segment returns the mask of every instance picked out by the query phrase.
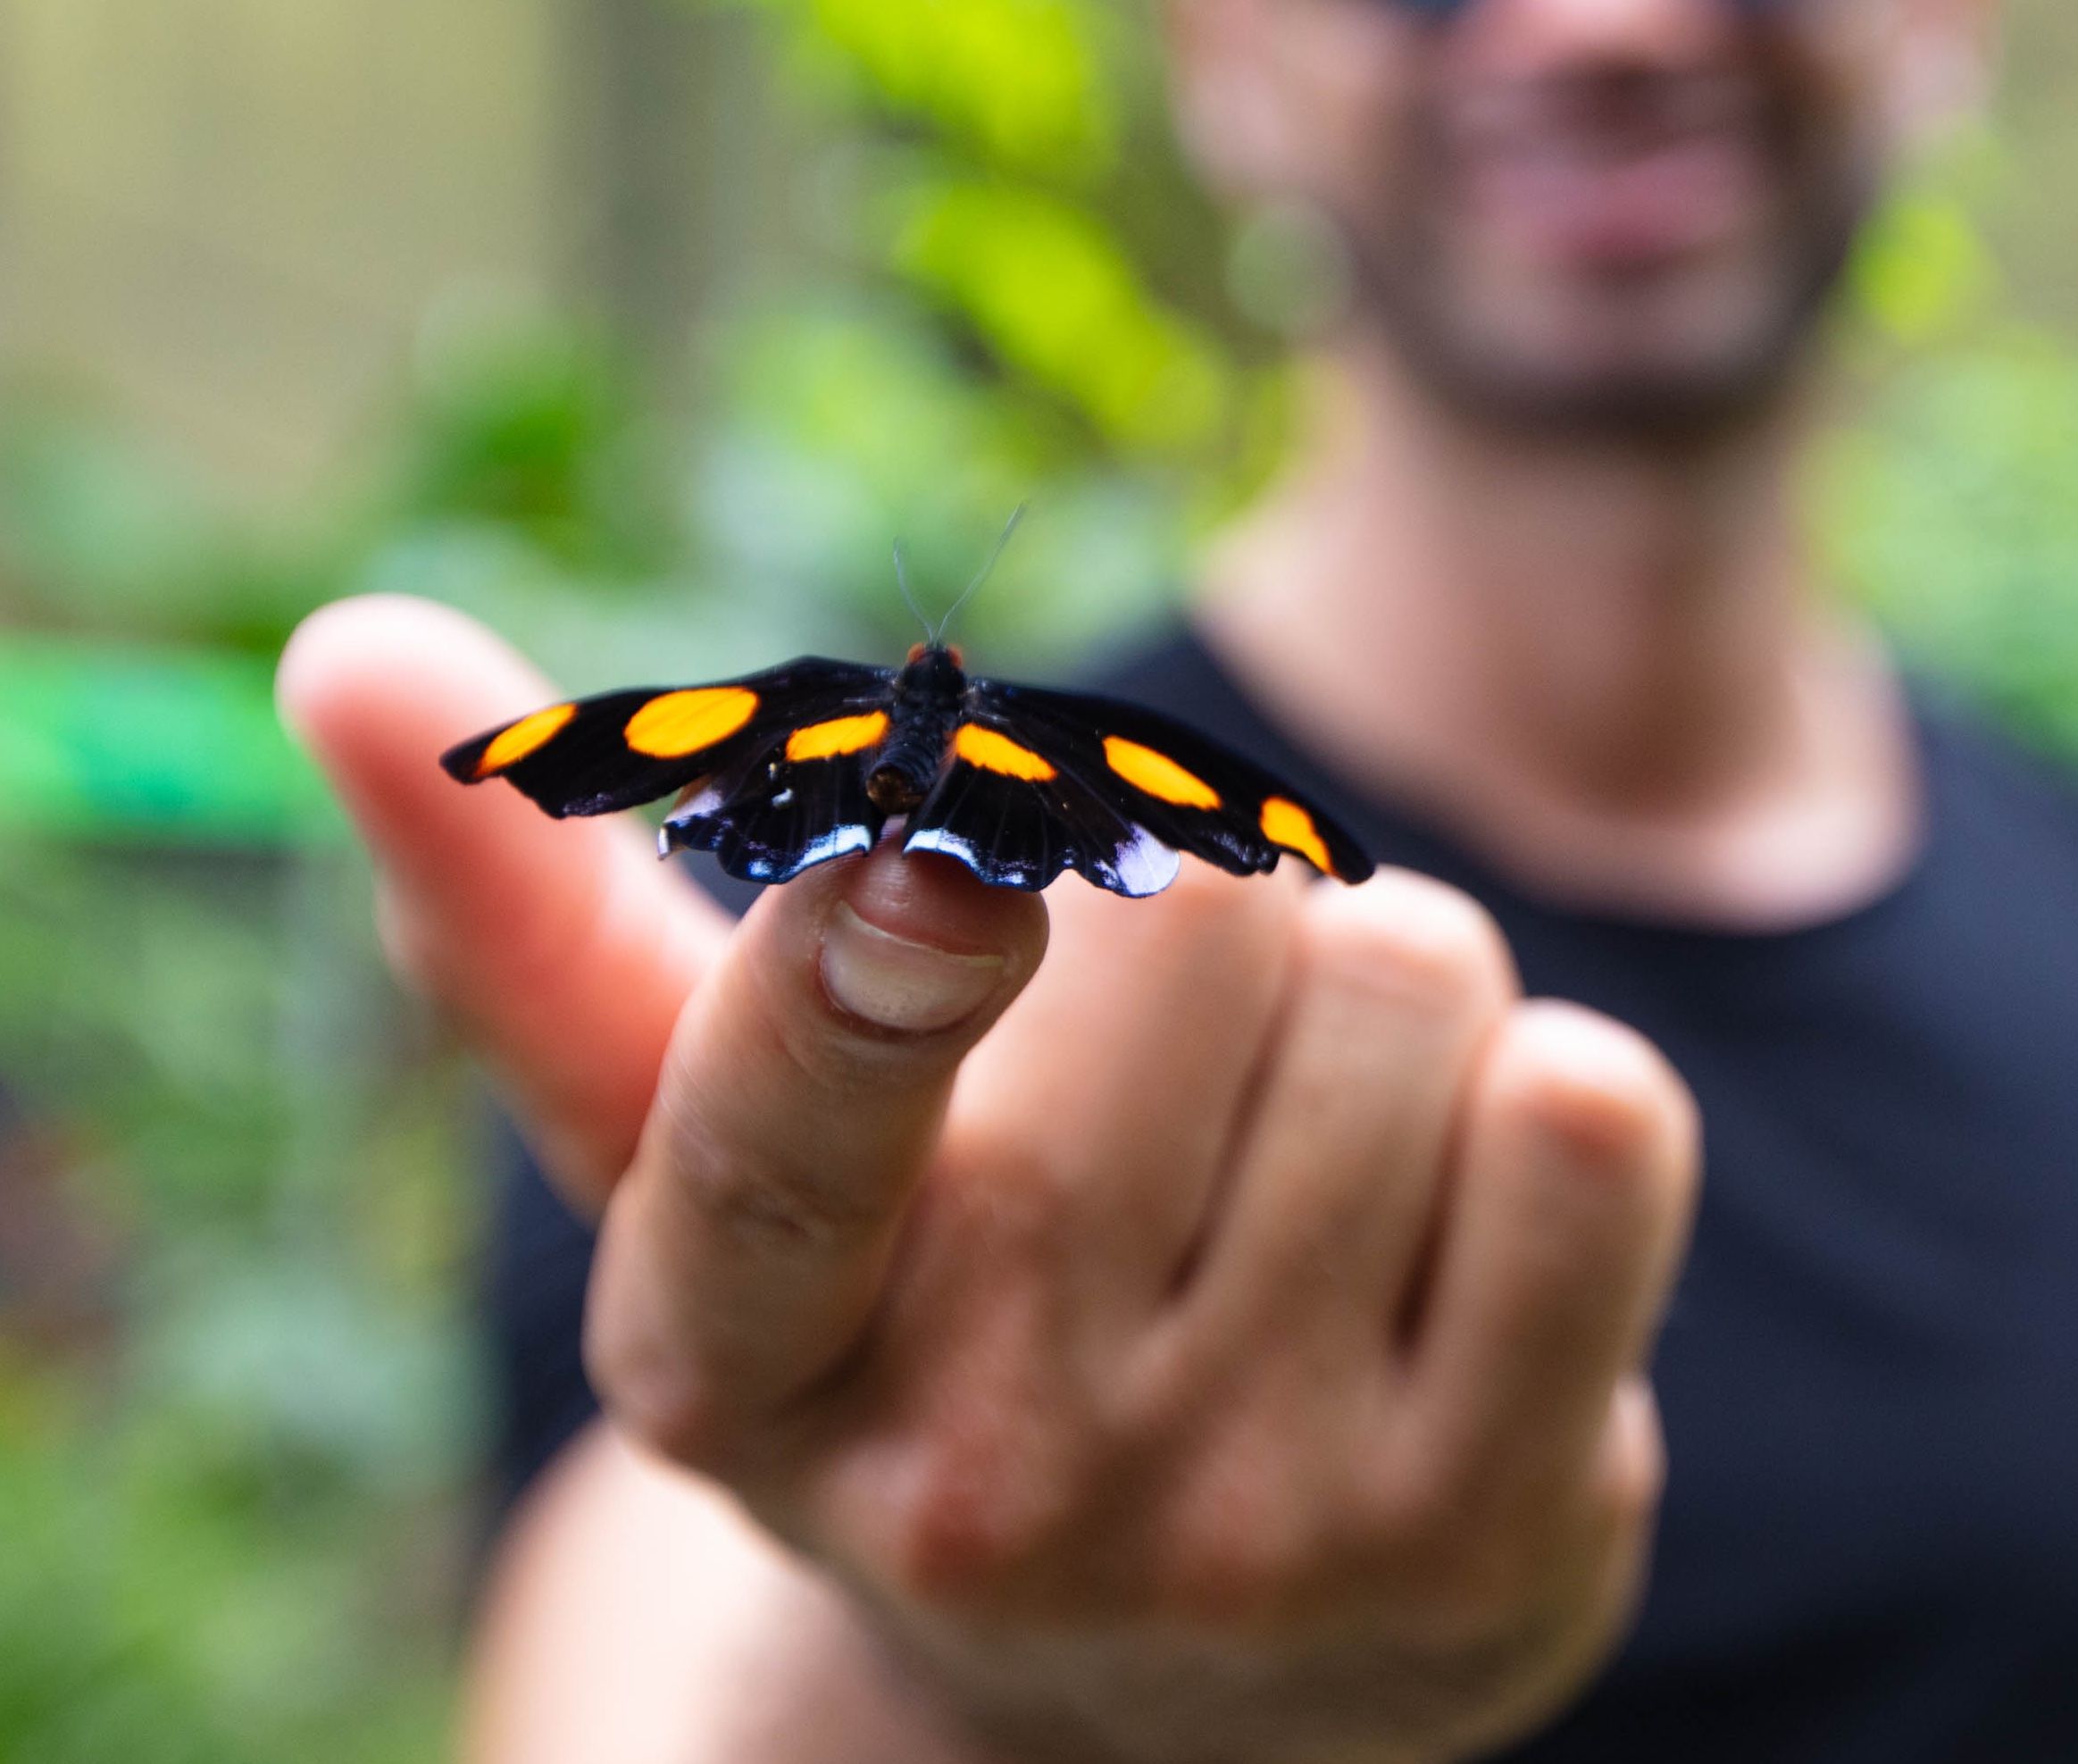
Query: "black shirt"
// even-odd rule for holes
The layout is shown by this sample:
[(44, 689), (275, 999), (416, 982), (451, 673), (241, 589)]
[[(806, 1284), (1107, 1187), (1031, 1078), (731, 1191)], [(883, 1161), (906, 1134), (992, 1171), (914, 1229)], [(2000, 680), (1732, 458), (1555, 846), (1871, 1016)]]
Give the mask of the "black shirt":
[[(1527, 895), (1440, 837), (1353, 790), (1289, 746), (1193, 638), (1181, 634), (1106, 673), (1104, 687), (1189, 720), (1273, 767), (1339, 814), (1379, 857), (1450, 882), (1485, 903), (1508, 937), (1528, 991), (1590, 1004), (1636, 1027), (1665, 1051), (1701, 1101), (1707, 1171), (1694, 1241), (1655, 1360), (1672, 1466), (1648, 1593), (1634, 1637), (1582, 1702), (1544, 1736), (1506, 1755), (1520, 1764), (2052, 1764), (2078, 1761), (2078, 800), (2049, 769), (1923, 698), (1914, 703), (1928, 823), (1920, 856), (1890, 892), (1841, 918), (1780, 934), (1732, 933), (1558, 909)], [(589, 1240), (517, 1156), (500, 1203), (488, 1298), (506, 1403), (502, 1484), (514, 1492), (591, 1412), (576, 1352)]]

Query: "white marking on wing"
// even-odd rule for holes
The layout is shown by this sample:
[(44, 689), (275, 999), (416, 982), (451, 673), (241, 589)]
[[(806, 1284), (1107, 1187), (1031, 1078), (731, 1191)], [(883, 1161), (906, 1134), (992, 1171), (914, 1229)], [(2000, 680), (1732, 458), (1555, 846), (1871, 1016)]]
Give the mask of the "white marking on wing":
[(796, 867), (797, 871), (854, 851), (864, 851), (871, 849), (872, 839), (871, 831), (863, 824), (855, 823), (838, 828), (811, 843), (805, 848)]
[(709, 783), (695, 796), (677, 806), (667, 818), (667, 823), (674, 823), (711, 815), (723, 806), (723, 795), (716, 784)]
[(971, 842), (960, 838), (943, 827), (920, 829), (907, 837), (903, 849), (906, 851), (922, 850), (937, 852), (952, 857), (972, 866), (976, 860), (976, 854)]
[(1120, 849), (1113, 865), (1127, 893), (1136, 897), (1159, 893), (1175, 881), (1181, 865), (1178, 852), (1156, 838), (1146, 828), (1135, 825), (1132, 840)]

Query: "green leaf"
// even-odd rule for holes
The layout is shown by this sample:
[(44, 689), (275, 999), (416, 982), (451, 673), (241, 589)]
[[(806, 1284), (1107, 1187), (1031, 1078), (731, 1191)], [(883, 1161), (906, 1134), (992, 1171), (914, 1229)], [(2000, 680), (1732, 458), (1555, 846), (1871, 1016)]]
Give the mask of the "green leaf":
[(1153, 298), (1113, 234), (1088, 213), (1058, 197), (1007, 184), (950, 178), (917, 183), (902, 194), (906, 217), (896, 233), (891, 259), (901, 271), (964, 315), (1007, 365), (1072, 402), (1113, 444), (1129, 451), (1181, 456), (1207, 450), (1227, 432), (1235, 393), (1226, 362), (1206, 333)]

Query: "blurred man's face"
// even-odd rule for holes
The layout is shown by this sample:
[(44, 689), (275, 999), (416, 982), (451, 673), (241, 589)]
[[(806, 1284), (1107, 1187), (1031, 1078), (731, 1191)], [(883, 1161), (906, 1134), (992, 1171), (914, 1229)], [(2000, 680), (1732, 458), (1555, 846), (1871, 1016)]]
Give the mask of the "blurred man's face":
[(1451, 402), (1521, 424), (1624, 431), (1712, 427), (1767, 400), (1783, 383), (1907, 128), (1974, 67), (1972, 0), (1471, 0), (1451, 15), (1428, 19), (1403, 0), (1178, 0), (1187, 120), (1211, 160), (1247, 184), (1294, 190), (1323, 205), (1350, 242), (1366, 322)]

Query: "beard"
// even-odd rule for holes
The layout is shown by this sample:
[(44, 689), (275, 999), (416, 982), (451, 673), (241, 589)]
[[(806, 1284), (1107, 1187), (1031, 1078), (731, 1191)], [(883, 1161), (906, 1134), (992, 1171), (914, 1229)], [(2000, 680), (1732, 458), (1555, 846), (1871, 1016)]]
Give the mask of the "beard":
[(1768, 132), (1772, 217), (1763, 232), (1702, 259), (1597, 272), (1528, 264), (1507, 273), (1473, 260), (1454, 238), (1463, 218), (1448, 200), (1456, 180), (1437, 130), (1420, 127), (1387, 210), (1343, 225), (1353, 275), (1354, 320), (1386, 342), (1420, 388), (1445, 408), (1488, 428), (1584, 443), (1657, 445), (1709, 439), (1776, 410), (1799, 382), (1877, 188), (1871, 155), (1778, 121)]

